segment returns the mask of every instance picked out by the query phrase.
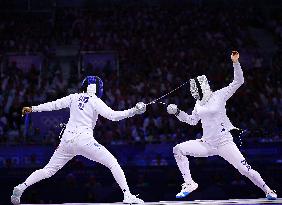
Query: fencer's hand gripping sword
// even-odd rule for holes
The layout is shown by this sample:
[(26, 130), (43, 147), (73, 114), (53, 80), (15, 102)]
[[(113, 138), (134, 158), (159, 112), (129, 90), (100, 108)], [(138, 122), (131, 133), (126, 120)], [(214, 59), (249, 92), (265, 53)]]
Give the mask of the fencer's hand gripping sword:
[(145, 104), (146, 106), (152, 104), (156, 103), (160, 103), (166, 105), (166, 103), (162, 102), (158, 102), (158, 101), (167, 96), (176, 91), (189, 82), (189, 80), (185, 82), (181, 84), (181, 85), (169, 92), (156, 99), (153, 99), (155, 100), (148, 102), (150, 103)]

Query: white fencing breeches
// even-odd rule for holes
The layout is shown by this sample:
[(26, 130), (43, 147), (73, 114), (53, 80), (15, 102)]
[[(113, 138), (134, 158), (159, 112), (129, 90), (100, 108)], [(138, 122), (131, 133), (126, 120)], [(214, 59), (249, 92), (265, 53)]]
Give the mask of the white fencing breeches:
[(191, 177), (188, 158), (187, 159), (186, 155), (197, 157), (206, 157), (216, 155), (220, 156), (230, 163), (232, 165), (243, 175), (249, 178), (254, 184), (260, 188), (265, 192), (268, 188), (258, 172), (252, 169), (250, 165), (248, 165), (245, 159), (233, 141), (231, 141), (228, 143), (217, 147), (213, 147), (201, 140), (190, 140), (177, 145), (173, 148), (173, 152), (178, 166), (180, 170), (185, 182), (189, 184), (193, 181)]
[(53, 175), (60, 169), (70, 160), (76, 155), (80, 155), (85, 157), (93, 161), (98, 162), (104, 165), (110, 169), (116, 181), (119, 185), (123, 192), (129, 190), (124, 173), (117, 161), (115, 157), (103, 146), (98, 143), (93, 137), (86, 139), (84, 138), (80, 140), (79, 136), (67, 141), (63, 139), (51, 158), (48, 164), (42, 169), (38, 170), (34, 172), (28, 177), (24, 183), (27, 187), (43, 179), (51, 177)]

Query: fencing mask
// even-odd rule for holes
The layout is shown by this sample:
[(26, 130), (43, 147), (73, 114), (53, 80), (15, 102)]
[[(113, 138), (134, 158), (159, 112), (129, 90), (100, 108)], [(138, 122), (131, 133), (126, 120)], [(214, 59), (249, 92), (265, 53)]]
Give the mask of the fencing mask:
[(204, 104), (208, 101), (212, 93), (211, 89), (206, 76), (205, 75), (201, 75), (196, 78), (192, 79), (190, 79), (190, 91), (193, 97), (197, 100), (198, 100)]
[(82, 82), (81, 86), (81, 90), (82, 92), (86, 92), (91, 96), (95, 95), (95, 93), (97, 97), (101, 98), (103, 94), (103, 82), (99, 77), (95, 76), (87, 76)]

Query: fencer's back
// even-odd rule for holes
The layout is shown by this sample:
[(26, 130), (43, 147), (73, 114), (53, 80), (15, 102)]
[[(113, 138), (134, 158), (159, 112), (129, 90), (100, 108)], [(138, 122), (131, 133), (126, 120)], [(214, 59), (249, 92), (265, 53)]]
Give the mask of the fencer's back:
[(67, 124), (67, 128), (68, 130), (77, 129), (82, 129), (87, 128), (94, 129), (96, 122), (98, 118), (98, 114), (96, 110), (95, 109), (95, 100), (96, 96), (91, 97), (86, 93), (78, 93), (70, 95), (71, 104), (70, 102), (70, 116), (69, 120)]
[[(90, 136), (94, 129), (99, 115), (100, 115), (109, 120), (118, 121), (126, 118), (131, 117), (136, 114), (136, 108), (132, 108), (127, 110), (119, 111), (114, 111), (108, 106), (99, 98), (95, 95), (91, 96), (86, 93), (75, 93), (77, 94), (72, 94), (62, 98), (55, 101), (44, 103), (37, 106), (32, 106), (32, 112), (39, 112), (57, 110), (65, 108), (70, 108), (70, 117), (66, 127), (65, 131), (71, 133), (82, 133), (86, 132)], [(65, 134), (61, 137), (64, 138)]]

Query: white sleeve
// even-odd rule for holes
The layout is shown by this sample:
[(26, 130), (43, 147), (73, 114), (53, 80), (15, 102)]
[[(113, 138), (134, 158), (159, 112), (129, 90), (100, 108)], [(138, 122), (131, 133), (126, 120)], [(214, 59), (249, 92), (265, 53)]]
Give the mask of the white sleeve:
[(226, 87), (223, 88), (218, 91), (224, 100), (225, 101), (227, 101), (236, 91), (244, 82), (243, 70), (242, 72), (242, 70), (239, 62), (235, 63), (233, 63), (234, 71), (234, 78), (232, 82)]
[(177, 115), (177, 118), (181, 121), (187, 123), (191, 125), (196, 125), (200, 119), (197, 113), (196, 108), (193, 109), (195, 110), (193, 110), (191, 115), (189, 115), (183, 111), (180, 111), (179, 115)]
[(64, 97), (55, 101), (49, 102), (42, 104), (41, 104), (37, 106), (32, 106), (32, 112), (37, 112), (48, 111), (57, 110), (65, 108), (70, 107), (71, 103), (71, 95)]
[(131, 117), (135, 115), (135, 108), (127, 109), (129, 110), (119, 111), (115, 111), (113, 110), (102, 101), (101, 99), (97, 98), (95, 105), (95, 109), (99, 115), (103, 116), (103, 117), (112, 121), (119, 121), (123, 119)]

